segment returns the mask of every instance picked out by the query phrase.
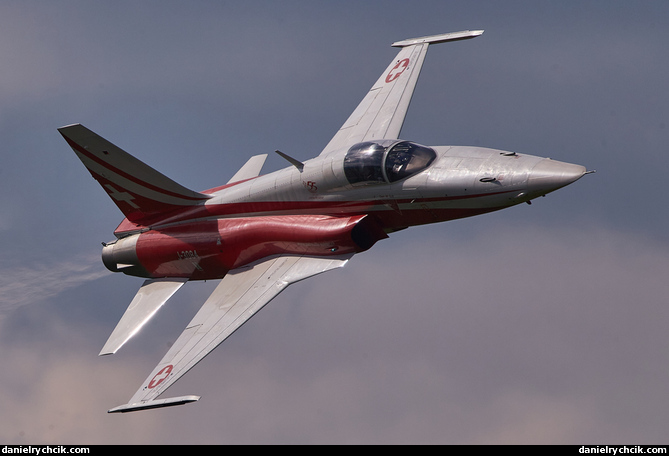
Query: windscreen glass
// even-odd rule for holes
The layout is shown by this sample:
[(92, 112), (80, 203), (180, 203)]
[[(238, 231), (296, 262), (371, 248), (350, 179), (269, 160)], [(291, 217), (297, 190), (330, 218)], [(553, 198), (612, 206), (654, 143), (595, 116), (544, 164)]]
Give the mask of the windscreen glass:
[(431, 148), (408, 142), (402, 142), (393, 146), (388, 152), (385, 162), (385, 171), (389, 182), (393, 182), (408, 177), (421, 171), (429, 166), (436, 157), (435, 151)]
[(358, 143), (351, 147), (344, 159), (344, 171), (347, 179), (351, 185), (356, 186), (390, 183), (406, 178), (423, 170), (429, 166), (436, 157), (436, 153), (433, 149), (410, 142), (404, 141), (398, 142), (390, 140)]
[(346, 177), (350, 184), (355, 185), (379, 183), (385, 183), (383, 172), (383, 159), (386, 148), (377, 143), (371, 142), (365, 142), (354, 145), (348, 152), (344, 160), (344, 170)]

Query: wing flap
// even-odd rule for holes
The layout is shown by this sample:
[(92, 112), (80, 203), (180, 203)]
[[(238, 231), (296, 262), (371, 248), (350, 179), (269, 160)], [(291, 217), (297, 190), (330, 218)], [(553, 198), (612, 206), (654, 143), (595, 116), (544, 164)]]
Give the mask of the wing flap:
[(147, 378), (123, 410), (130, 411), (143, 409), (155, 403), (155, 399), (290, 284), (327, 271), (344, 266), (351, 255), (324, 258), (310, 257), (275, 257), (232, 271), (226, 275), (161, 361)]
[(101, 351), (99, 356), (113, 354), (143, 327), (175, 292), (188, 280), (174, 277), (169, 279), (154, 279), (146, 280), (140, 288), (112, 333)]

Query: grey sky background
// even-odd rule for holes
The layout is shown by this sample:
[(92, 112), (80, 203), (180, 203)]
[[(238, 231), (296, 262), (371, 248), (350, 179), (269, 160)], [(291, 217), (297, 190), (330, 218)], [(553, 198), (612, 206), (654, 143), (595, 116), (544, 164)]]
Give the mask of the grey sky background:
[[(667, 56), (669, 5), (666, 1), (341, 1), (158, 1), (4, 1), (0, 3), (0, 358), (0, 443), (43, 443), (225, 443), (665, 444), (669, 419), (669, 322), (669, 221), (665, 201), (669, 135), (669, 65)], [(405, 38), (466, 29), (486, 29), (479, 39), (431, 46), (401, 136), (428, 145), (475, 145), (551, 157), (598, 170), (571, 186), (526, 205), (470, 219), (401, 231), (340, 269), (290, 287), (168, 391), (170, 395), (199, 394), (202, 401), (184, 407), (112, 416), (105, 411), (128, 400), (216, 285), (194, 282), (182, 288), (140, 334), (113, 357), (96, 356), (142, 281), (107, 272), (100, 260), (101, 241), (109, 241), (122, 216), (55, 130), (60, 126), (80, 122), (187, 187), (200, 190), (225, 183), (251, 155), (279, 150), (303, 160), (318, 154), (397, 52), (389, 44)], [(265, 172), (285, 166), (281, 159), (270, 156)]]

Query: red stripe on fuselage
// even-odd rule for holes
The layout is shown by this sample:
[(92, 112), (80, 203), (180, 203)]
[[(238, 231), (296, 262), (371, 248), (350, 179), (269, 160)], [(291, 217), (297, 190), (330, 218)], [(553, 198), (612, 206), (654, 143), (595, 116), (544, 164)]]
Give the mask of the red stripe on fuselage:
[[(505, 205), (486, 208), (425, 208), (420, 205), (440, 202), (464, 200), (493, 196), (513, 192), (512, 191), (436, 198), (395, 200), (359, 201), (290, 201), (286, 202), (270, 201), (218, 204), (205, 204), (181, 209), (152, 223), (152, 228), (158, 228), (163, 225), (181, 224), (211, 218), (258, 217), (280, 215), (312, 215), (347, 216), (366, 214), (374, 214), (382, 223), (385, 229), (395, 229), (410, 226), (456, 219), (498, 210), (509, 206)], [(150, 224), (138, 225), (125, 219), (115, 230), (115, 234), (122, 235), (136, 231)], [(416, 208), (395, 209), (399, 204), (412, 204)]]

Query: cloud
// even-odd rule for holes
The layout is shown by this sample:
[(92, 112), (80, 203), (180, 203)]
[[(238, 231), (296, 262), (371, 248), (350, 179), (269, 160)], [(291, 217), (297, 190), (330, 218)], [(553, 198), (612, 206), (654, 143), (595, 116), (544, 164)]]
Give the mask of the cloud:
[(52, 340), (52, 345), (43, 342), (15, 347), (6, 345), (2, 346), (3, 364), (13, 366), (0, 372), (0, 406), (4, 412), (3, 424), (0, 430), (0, 438), (4, 443), (23, 444), (29, 443), (42, 444), (53, 444), (60, 442), (73, 444), (116, 443), (143, 443), (148, 436), (155, 436), (160, 416), (148, 416), (128, 427), (121, 421), (110, 420), (104, 412), (108, 407), (115, 390), (125, 382), (117, 380), (131, 373), (131, 369), (137, 369), (137, 365), (127, 360), (121, 365), (112, 362), (100, 363), (83, 350), (68, 351), (57, 345), (58, 341)]

